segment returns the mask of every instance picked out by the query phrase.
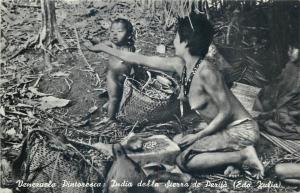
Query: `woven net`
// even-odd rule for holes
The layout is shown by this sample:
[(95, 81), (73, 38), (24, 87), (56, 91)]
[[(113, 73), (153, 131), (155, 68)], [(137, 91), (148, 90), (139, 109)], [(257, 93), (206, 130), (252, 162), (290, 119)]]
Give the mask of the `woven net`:
[[(145, 84), (145, 80), (137, 80), (129, 77), (125, 78), (123, 94), (121, 102), (120, 109), (118, 116), (119, 120), (134, 124), (138, 121), (140, 124), (155, 123), (159, 123), (168, 121), (172, 119), (177, 112), (179, 105), (179, 103), (177, 99), (179, 91), (177, 82), (170, 76), (161, 72), (155, 71), (150, 71), (151, 74)], [(169, 80), (172, 83), (167, 88), (156, 79), (157, 75), (163, 77)]]
[(22, 146), (24, 151), (20, 154), (24, 154), (19, 157), (23, 163), (19, 166), (14, 168), (20, 179), (24, 182), (32, 184), (47, 183), (51, 182), (56, 185), (53, 187), (28, 187), (25, 192), (34, 193), (47, 193), (51, 192), (58, 193), (79, 193), (102, 192), (104, 177), (106, 174), (111, 161), (101, 153), (88, 147), (76, 147), (62, 143), (57, 137), (44, 131), (37, 130), (32, 132), (28, 135), (27, 142)]

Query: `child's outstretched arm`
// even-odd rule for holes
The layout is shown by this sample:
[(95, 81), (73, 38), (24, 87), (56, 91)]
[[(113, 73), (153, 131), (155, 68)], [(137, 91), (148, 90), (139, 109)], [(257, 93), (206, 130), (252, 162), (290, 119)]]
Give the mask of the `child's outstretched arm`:
[(134, 64), (138, 64), (146, 66), (150, 68), (151, 68), (164, 71), (175, 72), (179, 74), (180, 76), (183, 67), (185, 64), (183, 59), (179, 57), (175, 56), (176, 57), (165, 57), (151, 56), (147, 56), (137, 53), (130, 52), (113, 48), (110, 47), (102, 43), (98, 44), (93, 46), (94, 47), (89, 47), (88, 49), (95, 52), (100, 52), (102, 51), (118, 58), (128, 63)]

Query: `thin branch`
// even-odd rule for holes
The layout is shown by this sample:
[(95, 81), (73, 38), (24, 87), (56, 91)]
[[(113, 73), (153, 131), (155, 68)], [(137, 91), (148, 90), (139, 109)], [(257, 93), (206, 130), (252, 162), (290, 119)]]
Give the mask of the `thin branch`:
[(94, 70), (87, 60), (85, 56), (82, 51), (80, 44), (80, 41), (78, 33), (76, 28), (74, 26), (74, 30), (77, 41), (77, 46), (79, 54), (82, 56), (84, 61), (88, 67), (93, 73), (94, 71)]

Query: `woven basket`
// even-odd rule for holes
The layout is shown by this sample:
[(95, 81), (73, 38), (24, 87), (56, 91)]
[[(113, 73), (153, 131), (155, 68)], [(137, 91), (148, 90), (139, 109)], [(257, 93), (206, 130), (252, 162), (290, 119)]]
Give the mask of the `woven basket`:
[[(106, 174), (111, 161), (105, 160), (96, 160), (98, 161), (91, 160), (87, 157), (83, 156), (86, 151), (90, 151), (87, 146), (83, 149), (72, 148), (75, 146), (66, 145), (53, 134), (39, 130), (33, 130), (28, 136), (23, 144), (22, 151), (18, 159), (14, 163), (14, 171), (16, 178), (30, 184), (43, 183), (47, 183), (51, 182), (57, 185), (54, 187), (29, 187), (24, 189), (20, 188), (25, 192), (32, 193), (85, 193), (96, 192), (101, 193), (104, 186), (99, 184), (104, 182), (104, 178)], [(71, 183), (96, 183), (91, 186), (100, 186), (98, 187), (83, 187), (78, 185), (69, 187), (66, 182)], [(95, 152), (100, 154), (99, 152), (95, 151)]]
[[(179, 102), (177, 99), (179, 91), (179, 87), (177, 81), (170, 76), (161, 72), (157, 71), (151, 71), (151, 76), (154, 77), (158, 75), (168, 79), (172, 82), (171, 87), (174, 92), (170, 94), (165, 92), (150, 85), (148, 85), (145, 89), (141, 81), (136, 80), (132, 78), (127, 77), (124, 82), (124, 88), (120, 108), (118, 115), (118, 120), (133, 124), (137, 122), (140, 124), (159, 123), (168, 121), (173, 118), (179, 108)], [(149, 89), (151, 92), (149, 93)]]

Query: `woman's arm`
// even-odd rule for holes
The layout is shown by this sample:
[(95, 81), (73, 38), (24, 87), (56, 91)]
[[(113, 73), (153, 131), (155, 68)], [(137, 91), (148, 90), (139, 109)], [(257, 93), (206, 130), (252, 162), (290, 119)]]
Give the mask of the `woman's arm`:
[(135, 64), (139, 64), (151, 68), (164, 71), (175, 72), (179, 74), (180, 76), (183, 67), (185, 64), (183, 59), (179, 57), (175, 56), (176, 57), (165, 57), (151, 56), (147, 56), (137, 53), (130, 52), (109, 47), (101, 43), (96, 45), (87, 47), (90, 50), (96, 52), (104, 52), (113, 56), (117, 57), (122, 60), (129, 63)]
[[(218, 113), (214, 119), (208, 124), (206, 128), (194, 134), (187, 135), (180, 140), (179, 145), (183, 147), (187, 146), (204, 137), (212, 134), (216, 132), (229, 122), (232, 115), (232, 111), (230, 103), (227, 94), (225, 90), (224, 84), (220, 74), (214, 71), (214, 69), (210, 69), (211, 67), (208, 67), (208, 69), (203, 69), (200, 73), (200, 79), (199, 85), (203, 86), (208, 94), (216, 105), (218, 110)], [(208, 65), (203, 63), (202, 65)]]

